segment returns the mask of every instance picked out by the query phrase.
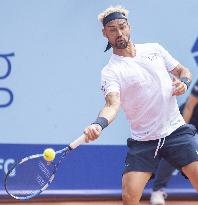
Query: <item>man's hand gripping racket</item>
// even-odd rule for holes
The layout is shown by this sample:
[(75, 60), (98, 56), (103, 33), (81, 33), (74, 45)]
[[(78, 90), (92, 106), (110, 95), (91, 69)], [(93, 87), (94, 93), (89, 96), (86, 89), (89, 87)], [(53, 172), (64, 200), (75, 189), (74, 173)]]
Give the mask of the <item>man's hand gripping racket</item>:
[(7, 173), (4, 182), (4, 186), (7, 193), (14, 198), (20, 200), (27, 200), (37, 196), (47, 189), (52, 182), (55, 176), (57, 170), (62, 161), (68, 152), (76, 148), (80, 145), (86, 142), (86, 136), (83, 134), (68, 146), (63, 149), (56, 151), (56, 160), (58, 157), (57, 163), (49, 162), (44, 159), (44, 154), (37, 154), (26, 157), (22, 159), (18, 162), (14, 164), (14, 165)]

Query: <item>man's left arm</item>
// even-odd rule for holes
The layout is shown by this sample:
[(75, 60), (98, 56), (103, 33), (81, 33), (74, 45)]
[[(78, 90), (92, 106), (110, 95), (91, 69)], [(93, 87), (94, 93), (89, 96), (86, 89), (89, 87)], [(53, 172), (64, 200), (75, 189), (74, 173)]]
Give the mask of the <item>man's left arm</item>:
[(192, 80), (192, 76), (190, 72), (187, 68), (180, 64), (179, 64), (171, 71), (170, 71), (172, 75), (173, 73), (174, 78), (173, 81), (173, 85), (175, 88), (172, 95), (174, 95), (178, 96), (184, 94), (190, 85), (190, 84)]

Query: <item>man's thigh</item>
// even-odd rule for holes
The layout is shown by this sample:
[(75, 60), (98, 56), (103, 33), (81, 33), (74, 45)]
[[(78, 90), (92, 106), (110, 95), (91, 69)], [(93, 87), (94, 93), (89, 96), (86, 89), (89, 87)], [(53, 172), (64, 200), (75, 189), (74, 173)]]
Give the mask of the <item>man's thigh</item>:
[(175, 167), (180, 170), (181, 170), (181, 168), (193, 162), (198, 161), (198, 139), (196, 135), (195, 137), (195, 131), (192, 126), (188, 125), (185, 125), (180, 128), (175, 132), (171, 135), (166, 138), (164, 146), (163, 146), (161, 151), (161, 155)]
[(154, 174), (156, 170), (161, 159), (161, 158), (158, 154), (155, 158), (155, 152), (157, 148), (159, 140), (149, 141), (143, 142), (137, 141), (130, 139), (129, 138), (127, 143), (128, 147), (128, 151), (125, 162), (125, 166), (124, 173), (131, 172), (150, 172)]

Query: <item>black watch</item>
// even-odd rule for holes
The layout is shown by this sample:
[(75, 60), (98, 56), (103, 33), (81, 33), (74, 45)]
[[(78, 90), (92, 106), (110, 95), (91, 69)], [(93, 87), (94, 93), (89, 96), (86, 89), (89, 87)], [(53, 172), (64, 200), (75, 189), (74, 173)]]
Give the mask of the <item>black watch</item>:
[(191, 83), (190, 79), (186, 77), (182, 77), (181, 76), (180, 81), (186, 84), (188, 90), (189, 86), (190, 88)]

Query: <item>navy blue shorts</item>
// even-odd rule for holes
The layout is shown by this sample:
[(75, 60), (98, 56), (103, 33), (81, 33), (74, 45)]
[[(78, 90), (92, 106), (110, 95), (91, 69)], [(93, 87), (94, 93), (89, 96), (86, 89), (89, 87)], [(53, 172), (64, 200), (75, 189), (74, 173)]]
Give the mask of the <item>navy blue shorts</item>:
[(195, 136), (197, 131), (195, 127), (189, 124), (185, 124), (176, 130), (168, 136), (165, 139), (164, 145), (159, 149), (156, 157), (154, 158), (155, 154), (158, 144), (159, 140), (143, 141), (137, 141), (130, 138), (127, 141), (128, 151), (127, 156), (125, 161), (125, 165), (124, 174), (131, 171), (150, 172), (154, 174), (162, 157), (166, 160), (176, 168), (180, 170), (183, 166), (187, 165), (192, 162), (198, 161), (198, 137)]

